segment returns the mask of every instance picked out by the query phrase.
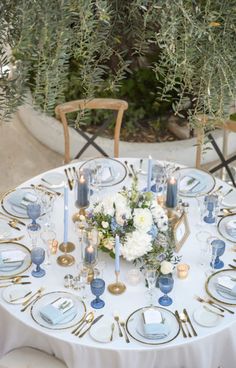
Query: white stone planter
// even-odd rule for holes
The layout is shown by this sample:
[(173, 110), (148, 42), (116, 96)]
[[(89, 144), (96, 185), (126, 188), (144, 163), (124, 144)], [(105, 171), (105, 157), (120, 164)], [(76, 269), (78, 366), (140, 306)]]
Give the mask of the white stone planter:
[[(174, 161), (189, 166), (195, 166), (196, 138), (191, 139), (171, 142), (155, 143), (131, 143), (120, 141), (120, 157), (146, 157), (150, 154), (155, 159)], [(57, 120), (51, 117), (49, 117), (34, 110), (31, 105), (27, 104), (19, 108), (18, 113), (20, 120), (36, 139), (53, 150), (63, 155), (64, 153), (64, 138), (62, 124)], [(74, 129), (70, 128), (70, 135), (71, 155), (73, 158), (86, 142)], [(111, 156), (113, 156), (113, 140), (99, 137), (95, 141)], [(207, 150), (206, 154), (204, 155), (203, 162), (206, 163), (217, 160), (217, 156), (214, 150)], [(229, 154), (236, 152), (236, 143), (235, 136), (233, 133), (229, 135)], [(90, 146), (83, 155), (83, 159), (90, 157), (98, 156), (98, 152)], [(222, 137), (220, 131), (215, 131), (214, 135), (221, 148)]]

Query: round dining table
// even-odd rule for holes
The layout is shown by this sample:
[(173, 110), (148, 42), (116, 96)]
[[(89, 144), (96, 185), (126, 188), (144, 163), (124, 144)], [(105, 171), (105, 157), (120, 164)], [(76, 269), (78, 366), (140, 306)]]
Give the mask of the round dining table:
[[(223, 239), (219, 233), (216, 225), (199, 223), (199, 211), (197, 199), (193, 196), (181, 199), (189, 204), (187, 215), (190, 233), (178, 253), (181, 258), (181, 263), (187, 263), (190, 267), (188, 277), (184, 279), (178, 278), (174, 269), (174, 287), (170, 294), (173, 304), (166, 308), (174, 313), (177, 309), (180, 313), (185, 308), (188, 312), (197, 335), (185, 338), (180, 329), (177, 336), (173, 340), (163, 344), (150, 345), (139, 342), (129, 336), (129, 343), (119, 335), (116, 323), (113, 341), (104, 343), (97, 341), (88, 333), (81, 338), (72, 334), (72, 328), (58, 330), (41, 326), (33, 319), (29, 307), (25, 312), (21, 312), (22, 306), (8, 303), (0, 296), (0, 322), (1, 326), (0, 343), (0, 356), (15, 348), (28, 346), (42, 350), (59, 358), (70, 368), (125, 368), (129, 367), (142, 368), (234, 368), (236, 353), (236, 309), (233, 305), (229, 307), (235, 314), (225, 312), (216, 325), (211, 327), (202, 326), (195, 322), (193, 316), (195, 311), (202, 306), (195, 296), (207, 297), (205, 286), (208, 269), (205, 263), (204, 268), (201, 263), (202, 253), (202, 245), (198, 236), (199, 232), (207, 231), (213, 236)], [(106, 288), (102, 298), (106, 304), (103, 308), (95, 311), (95, 316), (102, 314), (104, 320), (112, 321), (116, 312), (124, 322), (135, 310), (147, 306), (149, 302), (144, 278), (135, 286), (130, 284), (127, 272), (135, 266), (131, 263), (121, 259), (120, 280), (126, 284), (126, 291), (119, 295), (112, 295)], [(77, 264), (67, 267), (62, 267), (57, 262), (57, 257), (62, 254), (59, 250), (56, 255), (51, 255), (51, 265), (41, 265), (47, 271), (43, 278), (35, 278), (31, 274), (33, 266), (23, 273), (30, 275), (31, 288), (33, 292), (43, 287), (45, 293), (56, 291), (67, 291), (80, 297), (80, 290), (66, 289), (64, 285), (64, 275), (69, 274), (76, 275), (77, 269)], [(73, 190), (69, 192), (69, 226), (68, 239), (77, 246), (72, 254), (77, 260), (81, 258), (79, 240), (72, 217), (78, 210), (75, 206), (75, 194)], [(52, 217), (52, 221), (55, 225), (56, 238), (60, 244), (63, 240), (64, 210), (63, 190), (62, 195), (57, 197), (54, 206)], [(100, 251), (98, 256), (100, 261), (104, 261), (103, 279), (107, 285), (115, 281), (115, 267), (114, 260), (107, 254)], [(116, 185), (108, 186), (101, 191), (99, 195), (108, 196), (121, 190), (123, 186), (130, 187), (132, 179), (132, 172), (128, 172), (124, 180)], [(233, 242), (224, 239), (227, 247), (222, 258), (226, 267), (234, 259)], [(25, 226), (20, 226), (20, 233), (25, 237), (19, 242), (31, 249), (31, 242)], [(42, 183), (41, 179), (46, 172), (31, 179), (18, 187), (26, 187)], [(68, 165), (49, 171), (64, 174), (64, 168), (74, 167), (78, 170), (82, 163), (76, 161)], [(86, 291), (87, 295), (85, 302), (87, 311), (92, 310), (90, 302), (95, 297), (91, 294), (89, 284)], [(216, 179), (216, 187), (222, 185), (221, 192), (226, 193), (231, 187), (227, 184)], [(129, 158), (125, 160), (138, 170), (140, 163), (139, 159)], [(139, 174), (139, 188), (146, 187), (146, 175)], [(156, 287), (154, 298), (154, 304), (158, 306), (158, 299), (163, 293)], [(95, 192), (90, 198), (91, 204), (98, 193)], [(26, 224), (30, 223), (29, 219), (23, 219)], [(38, 245), (43, 246), (41, 238)], [(125, 159), (119, 159), (124, 163)]]

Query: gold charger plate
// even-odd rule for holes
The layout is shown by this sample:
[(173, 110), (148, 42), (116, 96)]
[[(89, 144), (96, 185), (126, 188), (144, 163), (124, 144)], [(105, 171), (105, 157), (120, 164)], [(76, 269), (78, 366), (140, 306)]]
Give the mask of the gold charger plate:
[(0, 268), (0, 279), (3, 279), (16, 276), (26, 271), (31, 265), (31, 253), (29, 249), (24, 245), (20, 243), (14, 242), (7, 242), (7, 241), (4, 243), (0, 243), (0, 255), (2, 251), (9, 251), (20, 250), (24, 253), (26, 254), (24, 261), (21, 262), (23, 263), (18, 262), (19, 264), (17, 265), (12, 264), (12, 266), (9, 266), (7, 271), (7, 267), (5, 267), (5, 271)]
[(228, 215), (221, 218), (217, 225), (217, 229), (220, 235), (225, 239), (231, 242), (236, 243), (236, 237), (231, 236), (228, 232), (227, 229), (227, 223), (232, 220), (236, 220), (236, 215), (234, 214), (228, 214)]
[[(149, 306), (143, 307), (138, 309), (131, 313), (126, 322), (126, 329), (128, 333), (132, 338), (141, 343), (148, 345), (159, 345), (167, 343), (174, 340), (178, 335), (180, 331), (180, 326), (178, 321), (174, 313), (167, 309), (162, 307), (156, 306)], [(162, 315), (163, 318), (167, 324), (170, 329), (170, 331), (167, 336), (161, 338), (151, 339), (143, 336), (140, 332), (140, 326), (142, 322), (142, 313), (149, 308), (158, 310)]]
[(221, 276), (225, 275), (227, 276), (231, 276), (236, 279), (236, 270), (232, 269), (225, 269), (218, 271), (213, 274), (209, 276), (205, 284), (205, 288), (208, 295), (213, 299), (218, 302), (229, 305), (234, 306), (236, 306), (236, 297), (234, 298), (228, 296), (224, 296), (224, 293), (220, 292), (217, 291), (215, 285), (218, 277)]
[[(60, 291), (53, 291), (55, 292), (50, 292), (42, 295), (40, 298), (35, 301), (31, 307), (30, 313), (33, 320), (40, 326), (48, 329), (55, 330), (64, 330), (72, 327), (79, 323), (84, 317), (86, 313), (86, 306), (84, 302), (77, 296), (68, 292)], [(75, 315), (68, 319), (63, 322), (53, 325), (49, 323), (42, 318), (40, 314), (40, 310), (45, 306), (50, 304), (59, 298), (70, 298), (73, 302), (76, 309)]]
[(99, 187), (103, 188), (108, 187), (110, 187), (121, 183), (126, 178), (127, 174), (127, 170), (124, 164), (120, 161), (119, 160), (107, 157), (99, 157), (97, 158), (90, 159), (84, 162), (79, 168), (79, 170), (87, 169), (91, 170), (91, 172), (95, 170), (97, 166), (99, 166), (103, 169), (107, 169), (110, 173), (110, 178), (109, 180), (105, 180), (103, 181), (101, 177), (101, 182), (99, 183)]
[[(205, 195), (209, 193), (214, 189), (216, 182), (216, 181), (215, 177), (208, 172), (208, 171), (191, 167), (184, 167), (186, 168), (181, 168), (173, 175), (178, 177), (179, 183), (182, 177), (182, 179), (186, 176), (190, 176), (195, 177), (195, 178), (200, 180), (199, 184), (200, 188), (199, 190), (189, 191), (181, 191), (179, 188), (179, 195), (183, 197), (189, 197), (191, 198)], [(203, 182), (201, 185), (201, 178)], [(205, 183), (204, 181), (205, 178)]]
[(15, 211), (11, 204), (8, 201), (12, 193), (13, 193), (19, 190), (26, 190), (27, 192), (31, 192), (35, 194), (35, 190), (31, 187), (21, 187), (23, 188), (18, 188), (12, 189), (8, 191), (4, 194), (3, 195), (1, 199), (1, 206), (6, 213), (17, 218), (24, 219), (29, 219), (26, 210), (22, 209), (22, 211)]

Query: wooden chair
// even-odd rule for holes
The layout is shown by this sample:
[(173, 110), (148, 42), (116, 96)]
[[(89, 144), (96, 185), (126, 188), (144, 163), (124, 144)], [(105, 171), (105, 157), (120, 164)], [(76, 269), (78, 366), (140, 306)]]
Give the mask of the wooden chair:
[[(117, 99), (99, 98), (95, 98), (90, 100), (77, 100), (69, 102), (64, 103), (59, 105), (55, 108), (56, 117), (60, 120), (63, 125), (64, 135), (65, 149), (64, 160), (65, 164), (70, 162), (70, 141), (68, 125), (66, 114), (85, 110), (86, 109), (104, 109), (117, 111), (116, 121), (114, 135), (114, 157), (119, 157), (119, 142), (121, 125), (124, 112), (128, 107), (128, 103), (125, 101)], [(91, 137), (90, 137), (80, 129), (78, 132), (88, 141), (82, 148), (75, 158), (79, 158), (89, 145), (93, 145), (97, 150), (105, 156), (109, 156), (103, 151), (103, 149), (97, 145), (94, 141), (98, 135), (109, 123), (106, 122), (103, 126), (99, 128), (95, 134)]]
[(28, 347), (21, 347), (23, 348), (18, 348), (11, 351), (5, 355), (0, 359), (0, 368), (40, 368), (44, 367), (53, 368), (67, 368), (67, 366), (61, 361), (53, 356), (46, 353), (40, 350), (34, 348)]
[(215, 123), (215, 127), (223, 129), (223, 139), (222, 152), (210, 131), (207, 132), (206, 128), (207, 118), (205, 117), (201, 119), (201, 123), (197, 131), (196, 159), (196, 167), (201, 169), (202, 165), (202, 158), (204, 139), (207, 135), (208, 140), (212, 145), (216, 152), (219, 158), (220, 162), (219, 164), (209, 170), (209, 172), (214, 173), (219, 170), (224, 168), (227, 172), (234, 186), (236, 187), (236, 185), (234, 177), (229, 166), (230, 163), (236, 160), (236, 154), (228, 158), (228, 136), (230, 132), (236, 133), (236, 121), (229, 120), (223, 123)]

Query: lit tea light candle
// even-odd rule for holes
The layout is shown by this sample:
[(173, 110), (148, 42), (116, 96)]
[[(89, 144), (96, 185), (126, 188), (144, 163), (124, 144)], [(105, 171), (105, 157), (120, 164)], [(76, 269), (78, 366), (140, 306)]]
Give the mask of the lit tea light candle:
[(56, 240), (51, 240), (50, 242), (49, 240), (49, 245), (50, 253), (52, 254), (56, 254), (58, 249), (58, 241)]
[(87, 264), (91, 264), (94, 263), (95, 259), (95, 249), (91, 244), (87, 246), (86, 246), (84, 255), (84, 259)]
[(190, 268), (188, 264), (181, 264), (177, 265), (177, 274), (178, 278), (183, 279), (184, 279), (188, 277), (189, 270)]
[(167, 191), (166, 202), (166, 206), (169, 208), (175, 208), (177, 204), (177, 181), (175, 177), (172, 177), (168, 179), (167, 184)]

